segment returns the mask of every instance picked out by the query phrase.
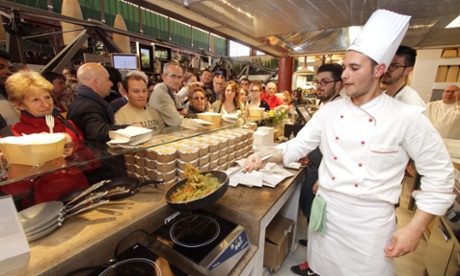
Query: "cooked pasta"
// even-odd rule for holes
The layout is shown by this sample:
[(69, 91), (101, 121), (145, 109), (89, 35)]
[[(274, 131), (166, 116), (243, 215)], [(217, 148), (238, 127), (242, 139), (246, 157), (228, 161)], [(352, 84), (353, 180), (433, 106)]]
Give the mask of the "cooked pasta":
[(211, 173), (205, 175), (201, 174), (200, 170), (188, 164), (185, 172), (185, 176), (188, 176), (186, 184), (179, 188), (174, 192), (172, 194), (170, 198), (171, 202), (186, 202), (194, 200), (200, 198), (209, 194), (213, 192), (219, 188), (221, 184), (219, 183), (217, 178), (213, 177)]

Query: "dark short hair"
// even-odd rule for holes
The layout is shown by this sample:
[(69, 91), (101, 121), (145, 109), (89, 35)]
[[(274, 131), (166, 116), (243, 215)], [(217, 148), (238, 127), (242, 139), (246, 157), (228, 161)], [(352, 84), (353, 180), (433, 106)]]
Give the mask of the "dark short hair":
[(7, 51), (0, 49), (0, 58), (6, 59), (7, 60), (11, 62), (11, 57), (9, 53)]
[(219, 78), (224, 78), (224, 76), (218, 72), (214, 72), (212, 75), (212, 79), (213, 81), (216, 77)]
[(104, 66), (104, 67), (107, 71), (109, 75), (109, 78), (112, 83), (113, 84), (112, 89), (118, 92), (118, 88), (117, 83), (124, 81), (122, 75), (119, 70), (111, 66)]
[[(126, 93), (128, 93), (129, 87), (129, 80), (141, 80), (145, 82), (145, 78), (140, 75), (136, 74), (132, 74), (132, 75), (125, 77), (122, 81), (122, 85), (125, 90), (126, 90)], [(148, 89), (148, 86), (147, 87)]]
[(51, 83), (55, 80), (58, 79), (66, 80), (65, 76), (59, 73), (51, 71), (45, 71), (41, 73), (42, 76)]
[(402, 45), (400, 45), (397, 50), (396, 53), (397, 56), (404, 57), (405, 59), (405, 66), (415, 66), (416, 56), (417, 55), (416, 50), (410, 47)]
[(211, 71), (207, 68), (203, 69), (200, 73), (200, 77), (204, 72), (208, 72), (211, 73)]
[(242, 78), (239, 82), (241, 83), (242, 81), (246, 81), (250, 82), (248, 78), (244, 77), (246, 78)]
[(337, 81), (337, 80), (341, 80), (341, 76), (343, 71), (343, 69), (341, 65), (336, 63), (327, 63), (320, 66), (317, 71), (317, 74), (324, 72), (331, 72), (332, 78)]
[(73, 68), (69, 67), (65, 67), (64, 70), (66, 70), (66, 69), (70, 71), (71, 74), (76, 76), (76, 70)]

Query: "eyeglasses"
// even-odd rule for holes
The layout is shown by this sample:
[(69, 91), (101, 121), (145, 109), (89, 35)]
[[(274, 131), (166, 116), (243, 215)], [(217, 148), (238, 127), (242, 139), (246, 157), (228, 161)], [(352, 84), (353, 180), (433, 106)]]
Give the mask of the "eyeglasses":
[(323, 79), (319, 81), (318, 80), (314, 80), (313, 83), (316, 87), (319, 83), (321, 86), (325, 86), (330, 83), (335, 82), (342, 81), (340, 80), (335, 80), (327, 81)]
[(204, 97), (193, 97), (193, 100), (203, 100), (206, 98)]
[(396, 63), (392, 63), (394, 64), (390, 64), (388, 68), (389, 73), (390, 72), (393, 72), (397, 70), (402, 67), (403, 68), (411, 67), (412, 66), (407, 66), (398, 64)]
[(170, 75), (164, 74), (167, 76), (174, 79), (181, 79), (182, 77), (183, 76), (172, 74), (174, 75)]
[(260, 90), (250, 90), (251, 93), (255, 93), (262, 92)]

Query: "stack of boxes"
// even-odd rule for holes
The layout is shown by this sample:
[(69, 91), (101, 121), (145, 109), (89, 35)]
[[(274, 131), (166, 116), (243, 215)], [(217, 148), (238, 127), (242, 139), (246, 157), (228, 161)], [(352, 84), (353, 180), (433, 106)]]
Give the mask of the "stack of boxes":
[(184, 178), (184, 174), (187, 164), (191, 165), (203, 171), (212, 170), (224, 170), (233, 165), (234, 161), (240, 159), (247, 157), (252, 151), (254, 138), (253, 137), (253, 131), (248, 129), (232, 129), (230, 130), (223, 130), (190, 138), (179, 137), (175, 134), (156, 136), (150, 142), (150, 144), (158, 144), (183, 138), (182, 140), (157, 146), (140, 151), (135, 154), (126, 154), (124, 157), (128, 175), (129, 177), (136, 178), (142, 181), (149, 179), (163, 179), (167, 185), (176, 183), (180, 179)]
[[(436, 78), (435, 82), (460, 82), (460, 67), (458, 64), (458, 60), (453, 62), (457, 64), (447, 65), (440, 65), (438, 69)], [(456, 58), (460, 57), (460, 48), (458, 49), (454, 48), (452, 49), (444, 49), (442, 54), (442, 58), (446, 58), (446, 60), (449, 58)]]

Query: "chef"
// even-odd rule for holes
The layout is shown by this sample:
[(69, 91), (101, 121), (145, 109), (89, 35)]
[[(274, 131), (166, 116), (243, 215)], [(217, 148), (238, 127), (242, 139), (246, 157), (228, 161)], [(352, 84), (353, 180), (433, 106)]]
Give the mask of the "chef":
[[(453, 202), (453, 166), (440, 136), (423, 114), (423, 108), (411, 106), (395, 100), (382, 92), (378, 82), (386, 70), (407, 30), (410, 17), (383, 10), (377, 10), (370, 18), (344, 57), (342, 78), (348, 97), (330, 103), (320, 109), (294, 139), (277, 147), (281, 152), (274, 158), (287, 164), (305, 156), (319, 145), (324, 157), (319, 168), (319, 187), (312, 208), (309, 226), (307, 260), (314, 275), (379, 275), (394, 275), (393, 258), (402, 256), (415, 250), (425, 229), (436, 215), (443, 215)], [(412, 219), (406, 226), (396, 231), (395, 207), (402, 190), (401, 182), (409, 158), (413, 159), (422, 177), (420, 190), (413, 193), (418, 207)], [(248, 171), (260, 168), (265, 164), (261, 162), (262, 153), (256, 153), (246, 159), (245, 166)]]
[(460, 139), (460, 108), (459, 104), (460, 104), (457, 94), (460, 94), (460, 88), (455, 85), (450, 85), (444, 89), (442, 96), (442, 100), (431, 102), (427, 104), (427, 116), (434, 126), (438, 131), (443, 138), (448, 139)]

